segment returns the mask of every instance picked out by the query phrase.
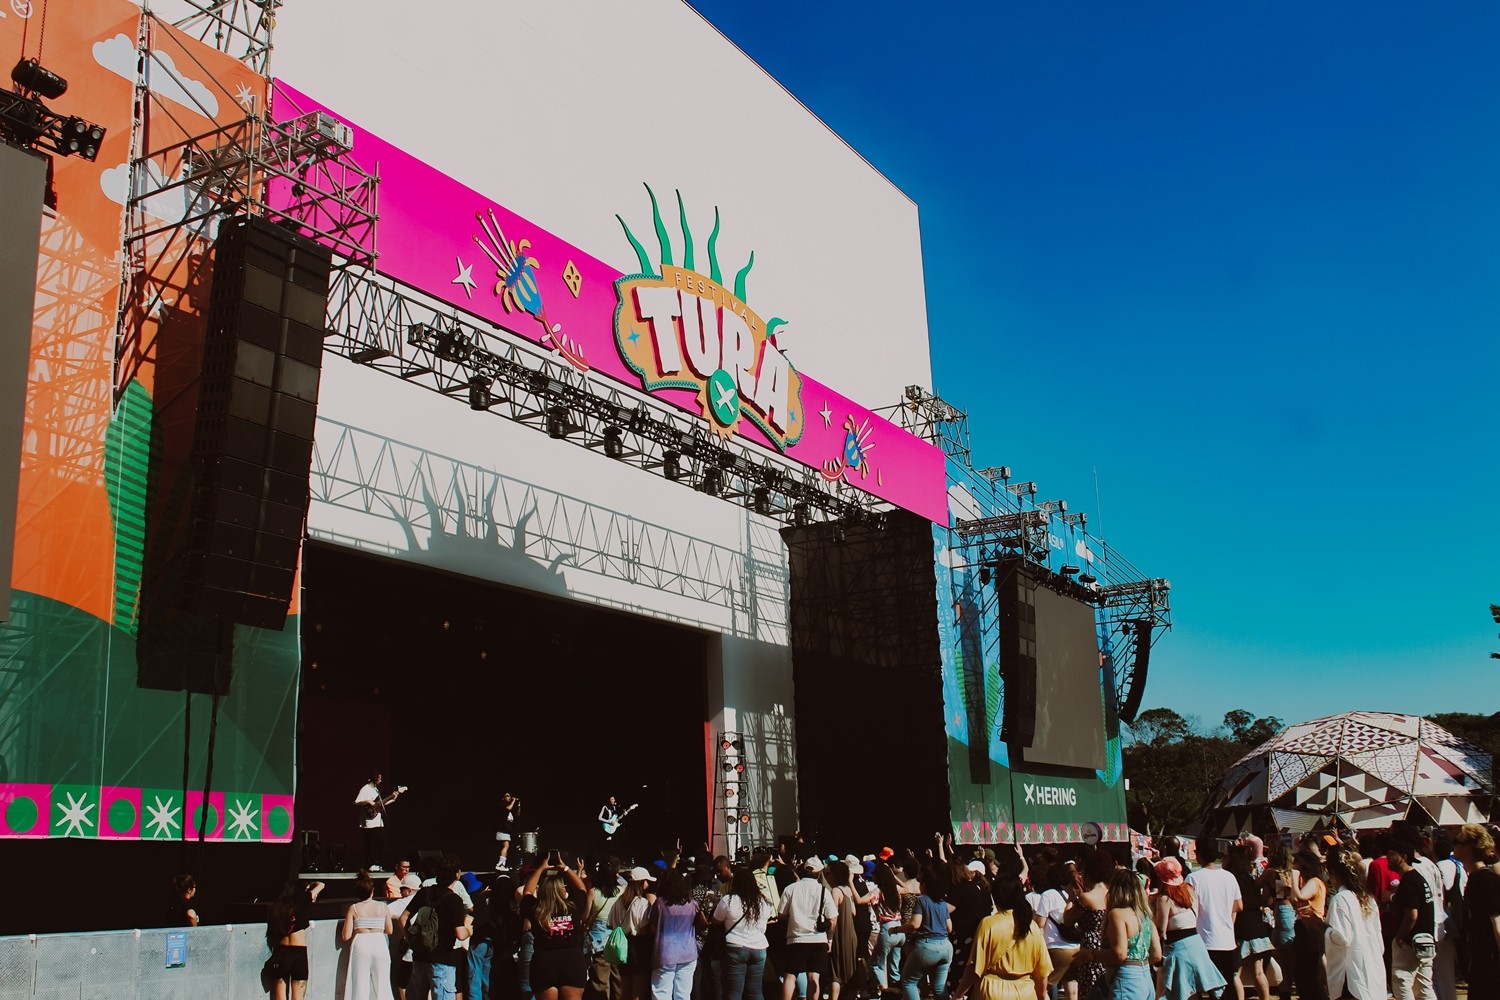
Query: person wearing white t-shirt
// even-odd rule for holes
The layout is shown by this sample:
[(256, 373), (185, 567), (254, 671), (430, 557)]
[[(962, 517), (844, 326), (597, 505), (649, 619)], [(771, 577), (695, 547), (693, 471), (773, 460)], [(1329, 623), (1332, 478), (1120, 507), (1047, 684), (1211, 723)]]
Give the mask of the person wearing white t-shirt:
[[(1041, 926), (1044, 944), (1048, 951), (1053, 968), (1048, 980), (1049, 986), (1056, 986), (1063, 982), (1080, 946), (1079, 941), (1069, 939), (1063, 935), (1063, 929), (1067, 924), (1066, 914), (1077, 888), (1073, 864), (1067, 861), (1048, 870), (1045, 883), (1049, 887), (1040, 894), (1034, 917)], [(1067, 978), (1065, 985), (1066, 1000), (1077, 1000), (1077, 978)], [(1059, 998), (1063, 997), (1064, 991), (1059, 991)]]
[(1244, 988), (1239, 977), (1240, 954), (1234, 931), (1235, 916), (1242, 911), (1244, 904), (1238, 880), (1222, 868), (1221, 847), (1215, 839), (1206, 838), (1198, 842), (1199, 861), (1204, 865), (1186, 878), (1195, 891), (1198, 932), (1212, 961), (1233, 988), (1236, 1000), (1244, 1000)]

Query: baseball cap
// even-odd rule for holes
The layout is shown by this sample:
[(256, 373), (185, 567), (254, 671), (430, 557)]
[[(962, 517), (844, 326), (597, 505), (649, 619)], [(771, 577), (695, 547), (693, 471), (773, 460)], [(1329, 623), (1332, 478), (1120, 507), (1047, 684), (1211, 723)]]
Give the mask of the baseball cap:
[(416, 873), (409, 873), (400, 879), (400, 885), (404, 888), (409, 888), (415, 891), (423, 886), (422, 879)]
[(461, 880), (465, 888), (471, 895), (479, 893), (483, 890), (483, 884), (473, 872), (466, 872), (461, 876)]
[(814, 855), (806, 860), (803, 865), (803, 869), (815, 874), (823, 871), (826, 866), (820, 857)]
[(653, 882), (657, 880), (648, 870), (639, 866), (637, 866), (631, 869), (628, 877), (630, 882), (647, 881)]
[(885, 846), (880, 849), (877, 856), (879, 860), (887, 860), (895, 856), (895, 852), (890, 846)]
[(966, 864), (967, 869), (976, 873), (983, 874), (986, 872), (986, 866), (983, 861), (973, 860)]

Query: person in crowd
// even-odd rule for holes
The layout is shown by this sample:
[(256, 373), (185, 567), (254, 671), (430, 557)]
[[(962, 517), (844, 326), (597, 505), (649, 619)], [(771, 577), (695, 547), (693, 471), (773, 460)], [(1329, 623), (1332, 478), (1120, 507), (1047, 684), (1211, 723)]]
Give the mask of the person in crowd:
[(1257, 1000), (1270, 1000), (1271, 988), (1265, 964), (1275, 954), (1271, 939), (1272, 927), (1261, 904), (1261, 892), (1257, 882), (1257, 859), (1255, 852), (1261, 845), (1259, 838), (1249, 836), (1241, 838), (1227, 850), (1223, 868), (1237, 880), (1243, 906), (1234, 921), (1234, 935), (1238, 948), (1238, 964), (1235, 975), (1241, 983), (1254, 986)]
[(1446, 831), (1438, 830), (1434, 835), (1431, 855), (1438, 869), (1441, 895), (1443, 903), (1438, 914), (1440, 931), (1434, 963), (1434, 989), (1438, 1000), (1456, 1000), (1457, 994), (1456, 986), (1458, 933), (1467, 873), (1453, 855), (1453, 839)]
[(1435, 952), (1436, 903), (1430, 883), (1414, 866), (1419, 850), (1416, 837), (1411, 831), (1400, 831), (1392, 834), (1387, 844), (1387, 856), (1390, 868), (1401, 876), (1392, 899), (1392, 912), (1396, 922), (1392, 937), (1392, 951), (1390, 960), (1391, 992), (1395, 1000), (1434, 1000), (1432, 969)]
[(1238, 1000), (1244, 1000), (1244, 989), (1239, 979), (1240, 953), (1235, 934), (1235, 922), (1244, 905), (1238, 880), (1222, 866), (1222, 846), (1216, 838), (1206, 837), (1198, 841), (1198, 857), (1202, 867), (1185, 877), (1193, 887), (1197, 901), (1198, 933), (1211, 958), (1230, 988), (1226, 996), (1232, 995)]
[(520, 909), (523, 927), (532, 933), (533, 951), (529, 975), (530, 992), (539, 1000), (581, 1000), (587, 976), (583, 949), (587, 935), (588, 891), (581, 877), (582, 862), (577, 872), (566, 864), (561, 851), (553, 850), (542, 857), (525, 884)]
[(879, 895), (878, 887), (873, 883), (874, 861), (866, 862), (851, 854), (846, 856), (844, 861), (850, 872), (848, 888), (852, 895), (855, 908), (853, 925), (855, 945), (856, 967), (854, 982), (860, 993), (865, 991), (872, 977), (870, 966), (874, 928), (873, 905)]
[(698, 961), (694, 971), (693, 994), (694, 1000), (721, 1000), (723, 956), (722, 940), (708, 937), (713, 924), (712, 918), (721, 894), (716, 862), (706, 858), (694, 862), (692, 869), (691, 895), (701, 912), (703, 918), (697, 925)]
[(902, 929), (908, 940), (901, 981), (905, 1000), (921, 1000), (920, 985), (925, 974), (932, 975), (932, 996), (944, 998), (953, 954), (951, 909), (945, 899), (949, 890), (947, 865), (935, 861), (923, 870), (920, 895), (916, 898), (912, 915)]
[(1249, 860), (1249, 866), (1254, 878), (1259, 878), (1266, 868), (1268, 862), (1263, 839), (1252, 833), (1241, 834), (1235, 844), (1244, 850)]
[(392, 997), (390, 940), (392, 922), (388, 904), (375, 900), (375, 882), (368, 871), (362, 871), (355, 882), (360, 898), (349, 906), (343, 919), (342, 937), (350, 946), (346, 984), (343, 995), (348, 1000), (388, 1000)]
[(1324, 969), (1324, 956), (1327, 883), (1322, 857), (1313, 850), (1301, 850), (1293, 860), (1298, 878), (1293, 893), (1296, 922), (1294, 941), (1294, 962), (1296, 993), (1300, 1000), (1329, 1000)]
[(403, 880), (412, 873), (411, 861), (402, 858), (397, 861), (392, 874), (385, 881), (383, 887), (384, 898), (391, 900), (401, 898)]
[(969, 960), (952, 1000), (964, 1000), (974, 991), (978, 1000), (1045, 1000), (1051, 968), (1050, 957), (1037, 927), (1022, 884), (1014, 875), (998, 874), (990, 887), (994, 913), (984, 918), (976, 931)]
[(826, 884), (820, 880), (825, 864), (814, 854), (801, 867), (799, 880), (785, 889), (782, 894), (779, 914), (786, 926), (786, 948), (781, 970), (783, 1000), (795, 1000), (798, 975), (805, 975), (807, 980), (807, 997), (812, 998), (821, 997), (821, 984), (828, 971), (828, 960), (832, 934), (836, 933), (838, 911)]
[(466, 914), (462, 900), (449, 886), (460, 878), (460, 864), (455, 856), (446, 855), (435, 864), (433, 884), (423, 886), (412, 898), (401, 918), (403, 932), (409, 927), (412, 918), (429, 905), (435, 910), (438, 920), (438, 943), (431, 949), (413, 948), (413, 969), (407, 988), (408, 995), (416, 1000), (424, 1000), (430, 993), (433, 1000), (456, 1000), (458, 985), (457, 967), (460, 961), (466, 961), (459, 943), (468, 939), (471, 933), (471, 918)]
[(596, 1000), (620, 1000), (620, 971), (608, 961), (604, 953), (610, 930), (608, 921), (610, 914), (624, 892), (624, 882), (620, 879), (615, 864), (605, 860), (594, 867), (590, 884), (588, 913), (589, 919), (586, 955), (588, 970), (588, 990)]
[(714, 920), (725, 927), (725, 952), (723, 981), (723, 1000), (762, 1000), (764, 975), (768, 943), (765, 932), (772, 910), (751, 868), (740, 868), (733, 871), (729, 892), (719, 900), (713, 916)]
[(902, 947), (906, 939), (900, 928), (903, 924), (902, 905), (905, 890), (888, 860), (877, 860), (874, 878), (879, 894), (875, 909), (876, 931), (872, 963), (872, 971), (878, 987), (883, 991), (899, 985)]
[[(1414, 870), (1418, 872), (1427, 883), (1433, 899), (1434, 924), (1433, 937), (1432, 989), (1435, 997), (1439, 995), (1442, 989), (1438, 965), (1446, 938), (1445, 916), (1447, 911), (1447, 901), (1445, 897), (1443, 873), (1435, 859), (1430, 856), (1430, 841), (1421, 829), (1410, 827), (1411, 841), (1416, 850), (1416, 855), (1411, 862)], [(1450, 981), (1449, 988), (1456, 989)]]
[(197, 885), (195, 879), (190, 874), (181, 874), (173, 877), (171, 884), (171, 903), (168, 913), (166, 927), (196, 927), (200, 925), (200, 918), (194, 903), (197, 893)]
[(1197, 899), (1194, 886), (1185, 879), (1176, 857), (1168, 857), (1156, 863), (1153, 872), (1156, 883), (1162, 887), (1154, 903), (1154, 923), (1162, 939), (1163, 959), (1156, 992), (1167, 1000), (1190, 1000), (1195, 997), (1215, 997), (1228, 985), (1219, 968), (1213, 962), (1198, 932)]
[(1467, 957), (1467, 979), (1469, 1000), (1497, 1000), (1500, 996), (1500, 865), (1493, 836), (1484, 825), (1468, 824), (1462, 827), (1454, 839), (1454, 855), (1466, 870), (1467, 878), (1463, 899), (1464, 917), (1462, 933)]
[(1391, 955), (1391, 943), (1396, 920), (1393, 914), (1392, 899), (1400, 880), (1400, 875), (1391, 868), (1387, 856), (1388, 830), (1366, 832), (1359, 840), (1359, 852), (1366, 861), (1366, 875), (1368, 887), (1375, 901), (1381, 920), (1387, 972)]
[(1091, 950), (1076, 957), (1081, 961), (1102, 963), (1115, 968), (1109, 996), (1111, 1000), (1153, 1000), (1155, 992), (1150, 966), (1162, 961), (1161, 942), (1155, 925), (1147, 909), (1147, 895), (1144, 887), (1132, 871), (1120, 869), (1111, 877), (1103, 948), (1095, 952)]
[(302, 1000), (306, 992), (309, 969), (305, 933), (311, 922), (311, 908), (324, 888), (323, 882), (294, 879), (288, 882), (281, 896), (269, 907), (266, 938), (272, 954), (262, 972), (263, 985), (274, 1000)]
[(1080, 944), (1075, 926), (1067, 922), (1067, 911), (1079, 894), (1078, 882), (1072, 864), (1058, 863), (1044, 868), (1045, 887), (1040, 896), (1034, 918), (1041, 928), (1052, 968), (1049, 986), (1061, 986), (1059, 997), (1068, 1000), (1078, 1000), (1078, 984), (1076, 979), (1069, 976), (1070, 967), (1076, 956)]
[[(1083, 887), (1070, 911), (1064, 915), (1080, 931), (1079, 948), (1097, 950), (1103, 948), (1103, 934), (1108, 905), (1108, 888), (1117, 866), (1113, 857), (1108, 851), (1095, 849), (1084, 854), (1079, 868), (1082, 877)], [(1109, 988), (1107, 968), (1100, 962), (1079, 962), (1075, 959), (1072, 968), (1080, 1000), (1104, 1000)]]
[(1281, 1000), (1290, 1000), (1294, 965), (1293, 946), (1296, 917), (1292, 899), (1297, 880), (1290, 848), (1279, 841), (1270, 850), (1265, 868), (1258, 880), (1261, 901), (1270, 911), (1273, 925), (1271, 941), (1275, 949), (1275, 960), (1281, 973), (1281, 981), (1276, 990)]
[(629, 943), (626, 962), (620, 969), (621, 988), (623, 1000), (644, 1000), (649, 991), (654, 947), (651, 918), (656, 898), (652, 885), (658, 880), (643, 867), (638, 866), (631, 869), (624, 890), (610, 913), (607, 922), (611, 930), (618, 926), (623, 929)]
[(950, 878), (953, 884), (948, 899), (951, 908), (954, 928), (954, 965), (960, 969), (964, 968), (978, 926), (992, 911), (990, 887), (985, 864), (978, 859), (964, 863), (953, 862), (950, 868)]
[(700, 906), (693, 898), (691, 881), (681, 870), (669, 869), (660, 879), (654, 910), (656, 934), (652, 967), (651, 992), (653, 1000), (691, 1000), (694, 972), (698, 959), (697, 928), (707, 923)]
[(391, 983), (396, 1000), (404, 1000), (406, 987), (410, 979), (412, 967), (412, 954), (401, 930), (400, 917), (421, 885), (421, 878), (414, 873), (407, 873), (400, 883), (399, 897), (387, 904), (387, 910), (392, 920), (392, 932), (389, 939), (391, 947)]
[(1325, 940), (1326, 970), (1329, 995), (1336, 997), (1351, 997), (1355, 1000), (1386, 1000), (1387, 982), (1383, 957), (1383, 941), (1378, 909), (1365, 877), (1363, 860), (1351, 846), (1343, 845), (1330, 851), (1325, 862), (1331, 892), (1327, 907)]
[(837, 914), (834, 929), (830, 931), (829, 966), (828, 980), (825, 984), (830, 1000), (838, 1000), (843, 989), (854, 980), (859, 960), (859, 945), (855, 921), (856, 911), (851, 873), (846, 861), (835, 861), (826, 865), (823, 874)]
[(466, 873), (465, 880), (471, 880), (470, 892), (473, 904), (471, 911), (472, 922), (469, 943), (467, 969), (468, 974), (466, 996), (470, 1000), (489, 1000), (492, 992), (493, 969), (495, 958), (494, 946), (496, 929), (493, 918), (493, 910), (489, 904), (492, 887), (487, 887), (472, 873)]

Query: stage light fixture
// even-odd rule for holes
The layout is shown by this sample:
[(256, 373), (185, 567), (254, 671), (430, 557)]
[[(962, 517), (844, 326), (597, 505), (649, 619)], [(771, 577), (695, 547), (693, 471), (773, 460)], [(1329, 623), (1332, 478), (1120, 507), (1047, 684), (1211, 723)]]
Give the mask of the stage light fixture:
[(65, 119), (61, 128), (58, 144), (59, 150), (63, 155), (78, 155), (87, 160), (95, 161), (105, 133), (104, 129), (75, 116)]
[(699, 488), (702, 492), (711, 496), (719, 496), (723, 488), (723, 470), (716, 466), (710, 466), (705, 469)]
[(487, 377), (475, 376), (469, 380), (469, 405), (473, 411), (486, 411), (492, 404), (491, 382)]
[(747, 825), (750, 821), (750, 815), (747, 813), (742, 813), (739, 817), (739, 822), (743, 825)]
[(620, 427), (611, 425), (605, 428), (603, 435), (603, 450), (605, 455), (613, 459), (620, 459), (624, 453), (624, 447), (622, 437), (623, 432)]
[(1060, 568), (1059, 572), (1064, 575), (1069, 576), (1077, 575), (1080, 571), (1080, 569), (1077, 565), (1066, 564), (1061, 567)]
[(23, 89), (29, 90), (46, 99), (55, 99), (63, 95), (68, 89), (68, 83), (64, 78), (42, 66), (34, 59), (21, 59), (11, 71), (11, 80)]
[(801, 527), (807, 526), (810, 522), (811, 518), (809, 505), (805, 502), (798, 502), (793, 505), (793, 521), (796, 526)]
[(762, 486), (754, 488), (753, 495), (753, 507), (756, 513), (763, 516), (771, 516), (772, 508), (770, 496), (770, 490), (766, 487)]
[(547, 409), (546, 429), (549, 437), (558, 440), (566, 438), (569, 430), (567, 419), (567, 408), (562, 406), (554, 406)]
[(838, 543), (844, 543), (847, 539), (847, 531), (845, 525), (841, 522), (835, 522), (834, 527), (834, 540)]
[(1097, 583), (1097, 577), (1091, 574), (1085, 573), (1078, 577), (1079, 582), (1086, 585), (1092, 585)]
[(663, 474), (669, 481), (677, 481), (682, 477), (681, 458), (680, 453), (674, 450), (667, 450), (663, 455)]
[(978, 576), (981, 586), (987, 586), (990, 582), (991, 576), (989, 568), (986, 566), (980, 568)]
[(725, 737), (721, 739), (720, 750), (727, 751), (739, 748), (739, 742), (729, 737)]

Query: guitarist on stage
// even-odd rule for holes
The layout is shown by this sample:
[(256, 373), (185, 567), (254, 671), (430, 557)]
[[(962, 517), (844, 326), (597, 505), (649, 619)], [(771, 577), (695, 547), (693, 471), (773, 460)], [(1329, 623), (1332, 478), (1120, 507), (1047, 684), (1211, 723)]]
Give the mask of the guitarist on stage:
[(615, 834), (624, 820), (638, 805), (632, 805), (626, 809), (621, 809), (614, 795), (610, 795), (607, 801), (601, 808), (597, 818), (603, 829), (606, 843), (612, 842)]
[(364, 862), (366, 868), (378, 870), (381, 855), (385, 853), (385, 807), (396, 800), (401, 792), (401, 788), (382, 799), (379, 788), (384, 776), (378, 772), (358, 791), (355, 801), (359, 814), (359, 824), (363, 836)]

